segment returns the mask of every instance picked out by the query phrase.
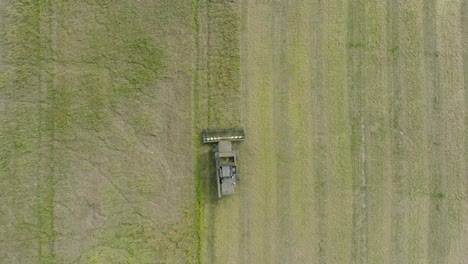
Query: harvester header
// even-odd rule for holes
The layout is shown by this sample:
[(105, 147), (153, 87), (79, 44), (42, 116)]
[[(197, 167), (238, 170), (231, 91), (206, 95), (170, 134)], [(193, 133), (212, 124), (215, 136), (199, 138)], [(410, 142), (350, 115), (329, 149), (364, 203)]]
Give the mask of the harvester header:
[(203, 143), (216, 143), (222, 140), (233, 141), (241, 141), (245, 140), (245, 132), (243, 128), (235, 128), (233, 129), (225, 129), (209, 130), (205, 130), (203, 133)]

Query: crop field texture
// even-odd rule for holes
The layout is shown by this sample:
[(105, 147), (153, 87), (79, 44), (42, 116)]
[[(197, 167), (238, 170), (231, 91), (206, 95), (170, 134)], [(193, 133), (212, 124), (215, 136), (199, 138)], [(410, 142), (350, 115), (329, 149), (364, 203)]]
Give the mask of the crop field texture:
[[(404, 263), (467, 264), (468, 228), (468, 1), (458, 0), (191, 0), (89, 1), (67, 0), (0, 0), (0, 263), (319, 263), (342, 264)], [(217, 199), (211, 146), (201, 145), (201, 132), (204, 128), (246, 127), (246, 141), (235, 145), (239, 150), (240, 181), (233, 196)]]
[(195, 54), (192, 5), (182, 1), (97, 1), (16, 1), (1, 1), (1, 54), (0, 99), (1, 105), (0, 150), (0, 263), (178, 263), (196, 262), (195, 218), (195, 194), (193, 135), (193, 69)]

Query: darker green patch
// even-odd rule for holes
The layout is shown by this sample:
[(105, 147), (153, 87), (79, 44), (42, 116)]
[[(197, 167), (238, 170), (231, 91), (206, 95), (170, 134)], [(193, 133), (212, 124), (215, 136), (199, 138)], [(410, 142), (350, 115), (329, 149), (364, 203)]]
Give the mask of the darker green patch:
[(347, 47), (347, 48), (351, 49), (354, 48), (361, 49), (359, 48), (364, 48), (365, 46), (365, 44), (360, 42), (348, 42)]
[(437, 193), (432, 194), (432, 198), (439, 200), (442, 199), (446, 198), (446, 195), (444, 193), (440, 192), (435, 192)]
[(392, 54), (395, 54), (399, 52), (399, 47), (397, 46), (392, 47), (390, 50), (389, 48), (389, 52)]
[(439, 52), (437, 51), (430, 52), (426, 51), (425, 53), (424, 51), (424, 55), (427, 57), (438, 58), (439, 56)]

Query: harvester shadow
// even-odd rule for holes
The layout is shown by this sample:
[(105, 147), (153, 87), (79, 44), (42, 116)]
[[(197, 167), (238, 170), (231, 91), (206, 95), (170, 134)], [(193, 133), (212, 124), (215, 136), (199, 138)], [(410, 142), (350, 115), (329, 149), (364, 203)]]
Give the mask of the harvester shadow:
[(205, 199), (208, 204), (212, 205), (216, 205), (219, 200), (217, 190), (216, 174), (215, 165), (215, 159), (213, 154), (214, 146), (207, 146), (203, 148), (201, 169), (202, 175), (201, 175)]
[[(202, 187), (201, 188), (203, 192), (204, 206), (205, 213), (204, 220), (205, 227), (213, 228), (216, 224), (216, 212), (215, 208), (219, 202), (216, 179), (215, 159), (213, 153), (214, 146), (210, 145), (206, 145), (201, 148), (201, 175), (200, 175)], [(212, 252), (206, 257), (212, 260), (212, 263), (214, 263), (215, 257), (213, 248), (215, 244), (215, 232), (209, 232), (211, 231), (205, 233), (206, 243), (206, 248), (207, 252)]]

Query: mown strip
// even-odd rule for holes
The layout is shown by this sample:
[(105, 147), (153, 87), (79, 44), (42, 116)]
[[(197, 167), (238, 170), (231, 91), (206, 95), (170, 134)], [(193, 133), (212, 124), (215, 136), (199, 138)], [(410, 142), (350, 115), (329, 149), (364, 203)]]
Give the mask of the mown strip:
[(366, 234), (367, 238), (367, 263), (391, 263), (388, 248), (388, 242), (391, 238), (391, 222), (389, 221), (391, 214), (391, 189), (392, 185), (391, 178), (391, 138), (389, 102), (388, 67), (388, 49), (386, 41), (386, 23), (385, 14), (387, 7), (386, 3), (378, 0), (366, 1), (365, 16), (365, 49), (364, 74), (365, 82), (364, 99), (366, 112), (363, 116), (365, 128), (365, 171), (367, 186), (366, 206), (367, 224)]
[(404, 209), (404, 200), (401, 194), (404, 187), (402, 173), (402, 162), (397, 158), (401, 155), (403, 147), (400, 139), (401, 123), (402, 101), (402, 85), (400, 75), (401, 68), (400, 47), (401, 49), (400, 40), (401, 38), (399, 30), (399, 10), (398, 12), (399, 1), (387, 0), (387, 41), (389, 48), (389, 85), (391, 93), (390, 102), (390, 125), (393, 131), (391, 136), (392, 154), (392, 192), (398, 194), (393, 196), (392, 203), (392, 218), (391, 231), (392, 235), (390, 252), (392, 263), (408, 263), (406, 247), (407, 245), (401, 234), (405, 224), (403, 220)]
[(437, 127), (444, 121), (441, 115), (442, 99), (442, 90), (440, 89), (439, 72), (440, 70), (438, 60), (437, 17), (437, 1), (434, 0), (424, 1), (424, 50), (425, 58), (426, 85), (428, 92), (427, 100), (428, 122), (428, 145), (429, 149), (428, 154), (430, 172), (430, 192), (432, 193), (430, 199), (430, 212), (429, 223), (430, 229), (429, 242), (429, 259), (430, 263), (446, 263), (446, 253), (443, 257), (445, 251), (444, 247), (448, 246), (441, 231), (442, 225), (446, 224), (446, 212), (442, 213), (441, 210), (446, 211), (447, 208), (443, 204), (444, 193), (443, 192), (442, 179), (443, 169), (445, 161), (442, 157), (443, 131)]
[(193, 21), (195, 45), (195, 53), (194, 86), (193, 96), (194, 100), (194, 118), (195, 164), (195, 222), (196, 244), (196, 259), (197, 263), (203, 263), (202, 256), (203, 242), (202, 236), (205, 232), (204, 215), (204, 194), (202, 184), (201, 146), (200, 121), (200, 77), (200, 45), (199, 34), (200, 30), (199, 11), (199, 0), (193, 0), (192, 4), (193, 6)]
[[(313, 159), (315, 155), (313, 148), (314, 140), (312, 136), (314, 128), (314, 117), (310, 107), (313, 102), (313, 95), (310, 86), (313, 80), (313, 73), (311, 69), (313, 51), (311, 47), (312, 35), (311, 14), (314, 14), (314, 3), (310, 1), (295, 0), (291, 2), (286, 12), (286, 22), (283, 28), (285, 33), (287, 52), (284, 65), (281, 70), (284, 86), (288, 88), (287, 110), (288, 130), (284, 143), (288, 149), (285, 153), (288, 157), (287, 170), (289, 175), (278, 174), (278, 183), (283, 176), (288, 179), (288, 221), (290, 221), (285, 229), (287, 235), (281, 238), (288, 247), (286, 251), (289, 255), (284, 263), (315, 263), (320, 239), (318, 235), (318, 216), (313, 207), (315, 198), (313, 192), (316, 184), (315, 180)], [(282, 198), (277, 196), (278, 201)]]
[(400, 259), (395, 261), (401, 263), (428, 262), (428, 235), (426, 231), (429, 227), (427, 220), (429, 216), (429, 199), (425, 194), (429, 192), (428, 164), (427, 153), (428, 149), (427, 142), (428, 135), (426, 131), (427, 125), (427, 92), (424, 82), (424, 47), (422, 27), (423, 27), (423, 7), (422, 2), (414, 1), (401, 1), (393, 15), (397, 17), (398, 23), (399, 41), (400, 48), (399, 57), (399, 62), (400, 73), (396, 76), (400, 81), (400, 97), (391, 98), (401, 104), (400, 112), (397, 117), (399, 122), (399, 130), (395, 132), (401, 152), (394, 156), (400, 168), (397, 173), (400, 180), (397, 184), (399, 201), (398, 210), (402, 213), (397, 217), (401, 218), (401, 226), (396, 235), (401, 248), (398, 253), (403, 252)]
[[(437, 49), (434, 58), (439, 66), (437, 72), (440, 109), (439, 112), (440, 120), (437, 124), (437, 129), (441, 138), (440, 153), (439, 157), (441, 169), (439, 190), (434, 190), (430, 195), (430, 199), (436, 203), (436, 213), (439, 213), (437, 224), (434, 228), (430, 227), (428, 233), (437, 241), (431, 253), (435, 253), (434, 263), (460, 263), (466, 260), (466, 244), (460, 243), (460, 238), (466, 235), (466, 230), (463, 226), (463, 216), (466, 216), (467, 195), (465, 191), (466, 181), (465, 173), (466, 169), (463, 156), (467, 154), (463, 145), (466, 133), (464, 121), (466, 112), (459, 110), (464, 108), (466, 103), (463, 96), (466, 91), (464, 86), (463, 57), (462, 40), (463, 33), (459, 31), (463, 27), (460, 23), (460, 13), (461, 1), (452, 1), (442, 4), (436, 1), (435, 5), (436, 23), (435, 35), (437, 39)], [(428, 71), (426, 75), (433, 75)]]
[(325, 74), (323, 69), (325, 60), (323, 52), (322, 52), (325, 42), (323, 38), (324, 26), (322, 22), (324, 15), (324, 3), (318, 0), (313, 2), (313, 15), (312, 26), (313, 30), (311, 36), (312, 40), (311, 47), (312, 53), (311, 58), (312, 62), (311, 72), (312, 70), (313, 80), (311, 84), (311, 93), (313, 98), (312, 105), (310, 110), (313, 116), (313, 143), (312, 147), (314, 155), (313, 162), (314, 185), (313, 192), (314, 203), (313, 204), (318, 223), (317, 238), (318, 236), (317, 251), (316, 257), (318, 263), (322, 264), (327, 263), (327, 257), (326, 242), (328, 237), (326, 227), (327, 227), (326, 208), (326, 187), (327, 173), (326, 169), (323, 165), (324, 161), (324, 150), (326, 146), (325, 141), (325, 134), (320, 128), (324, 121), (324, 106), (322, 100), (322, 96), (325, 85)]
[[(292, 138), (290, 117), (291, 115), (290, 110), (291, 106), (288, 103), (292, 88), (289, 77), (292, 75), (292, 70), (289, 64), (291, 59), (289, 54), (294, 52), (294, 48), (289, 47), (291, 44), (290, 35), (298, 34), (296, 27), (287, 28), (287, 21), (295, 18), (287, 11), (291, 11), (284, 2), (272, 6), (273, 11), (272, 22), (272, 36), (273, 56), (272, 63), (273, 67), (272, 82), (273, 108), (272, 106), (273, 124), (273, 135), (277, 140), (274, 145), (274, 154), (276, 157), (275, 172), (271, 177), (276, 177), (276, 199), (275, 203), (276, 209), (276, 218), (274, 222), (278, 231), (276, 242), (276, 258), (279, 263), (291, 263), (291, 249), (294, 235), (292, 231), (293, 225), (291, 206), (291, 199), (292, 195), (291, 190), (292, 176), (291, 165), (294, 159), (293, 150), (289, 141)], [(293, 33), (288, 36), (288, 32)]]
[(350, 102), (349, 113), (351, 132), (351, 151), (353, 159), (353, 166), (352, 170), (354, 190), (353, 205), (353, 262), (358, 263), (366, 264), (368, 257), (367, 249), (368, 245), (368, 236), (367, 231), (368, 219), (366, 206), (368, 197), (365, 140), (365, 135), (364, 128), (366, 120), (364, 93), (366, 92), (364, 72), (365, 52), (366, 48), (365, 43), (366, 18), (365, 13), (365, 1), (348, 1), (348, 27), (347, 57), (348, 77), (350, 81), (348, 85), (348, 94)]
[(347, 7), (345, 1), (337, 0), (324, 3), (323, 8), (323, 22), (325, 26), (322, 31), (323, 41), (322, 51), (324, 55), (324, 67), (323, 71), (324, 85), (322, 92), (324, 113), (323, 122), (320, 127), (324, 134), (323, 140), (325, 140), (322, 159), (326, 177), (325, 183), (326, 203), (325, 208), (327, 223), (326, 227), (327, 237), (325, 242), (326, 262), (335, 263), (346, 263), (352, 256), (352, 220), (353, 178), (351, 173), (353, 164), (351, 153), (351, 140), (349, 136), (351, 132), (348, 113), (349, 105), (349, 100), (346, 88), (348, 82), (346, 64), (346, 45), (347, 39), (346, 32), (347, 24), (345, 19), (336, 19), (336, 17), (346, 18)]

